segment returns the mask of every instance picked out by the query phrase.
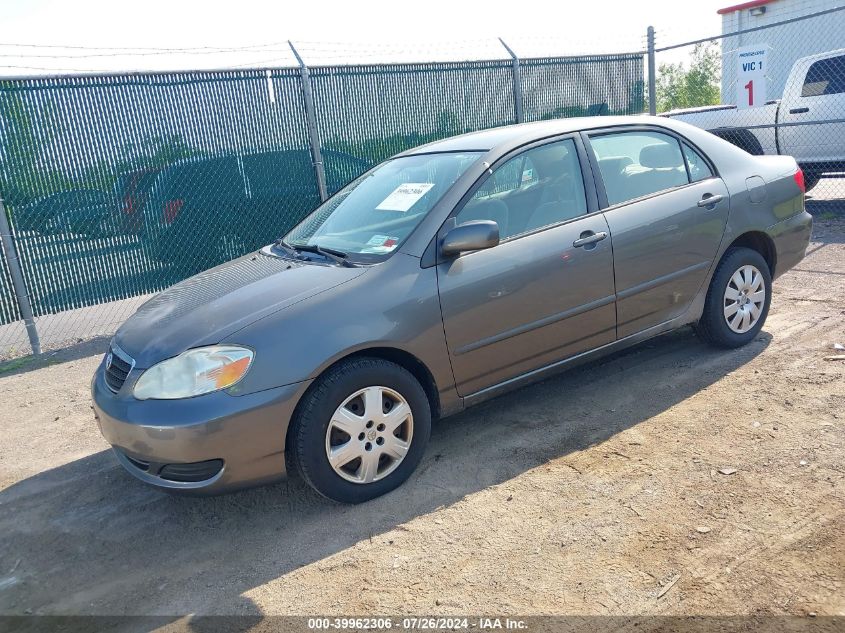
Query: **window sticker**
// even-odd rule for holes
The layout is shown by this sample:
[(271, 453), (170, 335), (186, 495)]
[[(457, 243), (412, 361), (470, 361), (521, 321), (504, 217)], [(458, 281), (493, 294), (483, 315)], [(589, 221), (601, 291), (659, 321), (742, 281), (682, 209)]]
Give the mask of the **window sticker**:
[(385, 235), (377, 235), (372, 236), (367, 243), (368, 246), (379, 246), (383, 245), (385, 241), (389, 239), (389, 236)]
[(399, 186), (386, 198), (376, 207), (376, 210), (406, 212), (435, 185), (432, 183), (407, 183)]
[(400, 239), (394, 236), (380, 235), (374, 235), (367, 243), (367, 248), (362, 252), (371, 253), (386, 253), (390, 252), (396, 248)]

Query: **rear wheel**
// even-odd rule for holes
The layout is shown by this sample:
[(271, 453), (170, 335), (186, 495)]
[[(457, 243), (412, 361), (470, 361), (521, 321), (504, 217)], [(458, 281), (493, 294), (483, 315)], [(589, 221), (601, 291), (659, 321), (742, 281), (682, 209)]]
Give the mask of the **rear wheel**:
[(358, 358), (337, 365), (320, 378), (306, 395), (292, 423), (287, 442), (287, 458), (305, 480), (322, 495), (339, 502), (356, 503), (366, 501), (391, 491), (407, 479), (419, 463), (430, 435), (431, 421), (430, 405), (423, 389), (413, 375), (399, 365), (376, 358)]
[(737, 247), (728, 250), (718, 265), (710, 284), (702, 316), (696, 327), (698, 334), (709, 343), (722, 347), (735, 348), (746, 344), (755, 338), (765, 323), (771, 301), (771, 275), (768, 265), (760, 253), (749, 248)]

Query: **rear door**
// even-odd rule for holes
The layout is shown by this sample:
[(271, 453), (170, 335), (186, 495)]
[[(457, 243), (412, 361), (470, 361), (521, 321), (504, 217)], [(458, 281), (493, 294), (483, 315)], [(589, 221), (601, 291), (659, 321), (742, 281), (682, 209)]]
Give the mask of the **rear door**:
[(600, 174), (599, 195), (613, 242), (617, 303), (617, 338), (623, 338), (675, 318), (686, 310), (702, 285), (724, 234), (729, 208), (728, 191), (710, 162), (692, 145), (667, 131), (650, 128), (631, 128), (591, 132), (585, 135), (588, 140), (595, 173)]
[(798, 162), (803, 164), (820, 162), (841, 161), (845, 155), (845, 70), (845, 54), (813, 61), (807, 60), (797, 62), (779, 110), (778, 124), (787, 124), (778, 128), (781, 154), (794, 156)]
[(454, 221), (491, 220), (499, 224), (501, 243), (495, 247), (438, 262), (437, 269), (443, 321), (458, 392), (466, 396), (580, 352), (613, 342), (615, 334), (613, 255), (606, 221), (599, 211), (591, 178), (585, 182), (580, 165), (587, 159), (579, 139), (567, 138), (529, 148), (502, 162), (457, 211)]

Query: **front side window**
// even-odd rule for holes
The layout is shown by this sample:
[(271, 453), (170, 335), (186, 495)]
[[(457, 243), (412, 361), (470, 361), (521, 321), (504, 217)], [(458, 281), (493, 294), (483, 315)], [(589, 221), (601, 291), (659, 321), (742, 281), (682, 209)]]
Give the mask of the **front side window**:
[(499, 226), (500, 239), (504, 240), (510, 237), (560, 223), (587, 214), (587, 205), (581, 170), (574, 141), (566, 139), (530, 149), (508, 160), (493, 172), (455, 217), (458, 224), (474, 220), (494, 220)]
[(319, 207), (284, 237), (290, 246), (317, 246), (342, 252), (361, 262), (380, 261), (400, 246), (454, 182), (481, 156), (483, 152), (447, 152), (443, 153), (412, 155), (388, 160), (367, 174), (356, 179)]
[(814, 62), (808, 70), (802, 89), (801, 97), (809, 97), (845, 93), (845, 56), (838, 56)]
[(685, 162), (679, 143), (674, 137), (663, 133), (647, 131), (629, 131), (592, 137), (590, 141), (595, 154), (604, 184), (609, 205), (615, 205), (689, 183)]

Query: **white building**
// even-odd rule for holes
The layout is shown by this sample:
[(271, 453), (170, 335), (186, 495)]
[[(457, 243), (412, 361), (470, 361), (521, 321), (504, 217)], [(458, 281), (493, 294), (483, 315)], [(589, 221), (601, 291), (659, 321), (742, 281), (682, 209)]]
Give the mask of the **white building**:
[[(792, 66), (797, 59), (810, 55), (836, 49), (845, 48), (845, 10), (774, 27), (722, 39), (722, 103), (735, 103), (736, 90), (737, 58), (735, 52), (739, 47), (762, 44), (767, 46), (767, 98), (771, 100), (780, 98)], [(776, 23), (842, 6), (842, 0), (754, 0), (721, 9), (717, 12), (722, 16), (722, 34), (727, 35), (735, 32)]]

